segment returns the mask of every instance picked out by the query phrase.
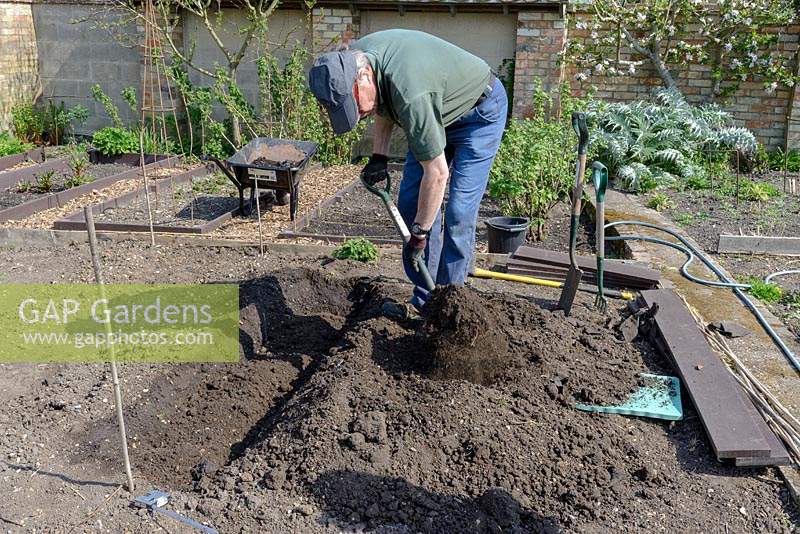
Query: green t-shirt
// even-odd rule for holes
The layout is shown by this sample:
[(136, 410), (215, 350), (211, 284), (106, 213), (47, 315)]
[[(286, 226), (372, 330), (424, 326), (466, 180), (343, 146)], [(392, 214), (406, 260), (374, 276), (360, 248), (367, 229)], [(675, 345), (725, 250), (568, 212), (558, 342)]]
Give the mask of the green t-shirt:
[(366, 54), (375, 73), (378, 89), (378, 114), (400, 125), (406, 133), (411, 151), (419, 161), (430, 160), (442, 153), (446, 143), (445, 128), (456, 121), (473, 106), (484, 90), (490, 78), (490, 68), (484, 60), (448, 42), (427, 33), (411, 30), (393, 29), (372, 33), (358, 40), (353, 46)]

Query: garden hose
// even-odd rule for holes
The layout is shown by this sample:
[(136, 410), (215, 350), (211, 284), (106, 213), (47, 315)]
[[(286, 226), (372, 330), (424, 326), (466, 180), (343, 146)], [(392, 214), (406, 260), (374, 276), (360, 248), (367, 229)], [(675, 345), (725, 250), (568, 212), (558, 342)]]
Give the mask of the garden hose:
[[(744, 293), (741, 289), (749, 289), (750, 285), (733, 282), (717, 267), (715, 263), (698, 250), (681, 235), (667, 228), (654, 224), (641, 221), (628, 220), (608, 223), (604, 228), (610, 228), (623, 225), (646, 227), (667, 233), (682, 242), (679, 244), (648, 236), (637, 235), (606, 237), (607, 241), (619, 241), (634, 240), (645, 241), (668, 246), (682, 252), (688, 256), (680, 270), (681, 274), (691, 281), (706, 286), (731, 288), (737, 296), (754, 315), (760, 324), (799, 374), (800, 372), (800, 362), (796, 356), (753, 303)], [(688, 273), (688, 267), (696, 257), (700, 259), (703, 264), (718, 276), (720, 281), (707, 280), (698, 278)], [(768, 278), (775, 276), (781, 273), (776, 273)]]
[(785, 275), (796, 274), (800, 274), (800, 270), (787, 270), (783, 271), (779, 271), (771, 274), (766, 277), (765, 276), (764, 282), (767, 283), (771, 283), (771, 280), (776, 277)]

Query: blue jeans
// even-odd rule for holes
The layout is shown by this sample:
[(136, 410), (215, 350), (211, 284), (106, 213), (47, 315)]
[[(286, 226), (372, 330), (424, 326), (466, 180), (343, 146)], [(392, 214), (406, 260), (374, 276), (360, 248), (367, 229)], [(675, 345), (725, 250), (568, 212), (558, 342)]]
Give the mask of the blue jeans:
[[(425, 253), (426, 262), (436, 285), (464, 284), (474, 255), (476, 227), (480, 203), (488, 183), (489, 172), (500, 144), (506, 122), (508, 102), (505, 90), (501, 82), (496, 78), (491, 95), (478, 106), (469, 111), (457, 121), (446, 128), (446, 143), (445, 154), (451, 170), (447, 203), (444, 212), (444, 223), (441, 209), (432, 228)], [(406, 160), (398, 197), (398, 209), (409, 228), (416, 216), (420, 186), (423, 176), (422, 166), (409, 150)], [(414, 270), (410, 263), (404, 258), (405, 273), (415, 285), (412, 303), (417, 309), (421, 309), (430, 297), (418, 272)]]

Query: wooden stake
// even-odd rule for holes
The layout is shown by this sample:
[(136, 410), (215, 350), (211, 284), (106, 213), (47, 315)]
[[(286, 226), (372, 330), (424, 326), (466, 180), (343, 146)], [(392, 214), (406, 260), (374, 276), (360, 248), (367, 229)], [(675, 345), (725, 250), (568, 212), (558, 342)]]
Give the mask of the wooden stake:
[(151, 246), (155, 247), (155, 238), (153, 224), (153, 217), (150, 200), (147, 173), (145, 169), (144, 151), (143, 144), (144, 140), (143, 135), (143, 128), (141, 128), (139, 132), (140, 144), (140, 163), (144, 184), (145, 199), (146, 201), (149, 224), (151, 240)]
[[(114, 353), (114, 345), (110, 343), (110, 365), (115, 398), (115, 405), (121, 443), (123, 462), (127, 479), (127, 488), (129, 492), (134, 492), (134, 485), (129, 456), (128, 452), (126, 432), (122, 407), (122, 398), (121, 391)], [(94, 223), (92, 210), (90, 205), (84, 207), (84, 212), (93, 267), (97, 283), (100, 288), (101, 299), (105, 300), (106, 298)], [(106, 321), (106, 332), (107, 340), (111, 337), (111, 324)]]
[[(258, 221), (259, 245), (260, 250), (260, 254), (263, 258), (264, 254), (264, 248), (263, 239), (262, 224), (260, 210), (260, 195), (259, 188), (258, 184), (259, 182), (258, 178), (254, 178), (255, 195), (255, 199)], [(251, 208), (252, 211), (252, 205)]]

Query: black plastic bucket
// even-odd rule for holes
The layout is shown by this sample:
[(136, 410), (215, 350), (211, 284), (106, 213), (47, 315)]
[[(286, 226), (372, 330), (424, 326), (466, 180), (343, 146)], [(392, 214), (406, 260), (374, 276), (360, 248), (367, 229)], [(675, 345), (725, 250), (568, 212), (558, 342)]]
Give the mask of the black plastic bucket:
[(525, 243), (527, 231), (530, 224), (530, 219), (523, 217), (494, 217), (486, 220), (485, 223), (488, 229), (488, 249), (489, 253), (513, 253), (520, 246)]

